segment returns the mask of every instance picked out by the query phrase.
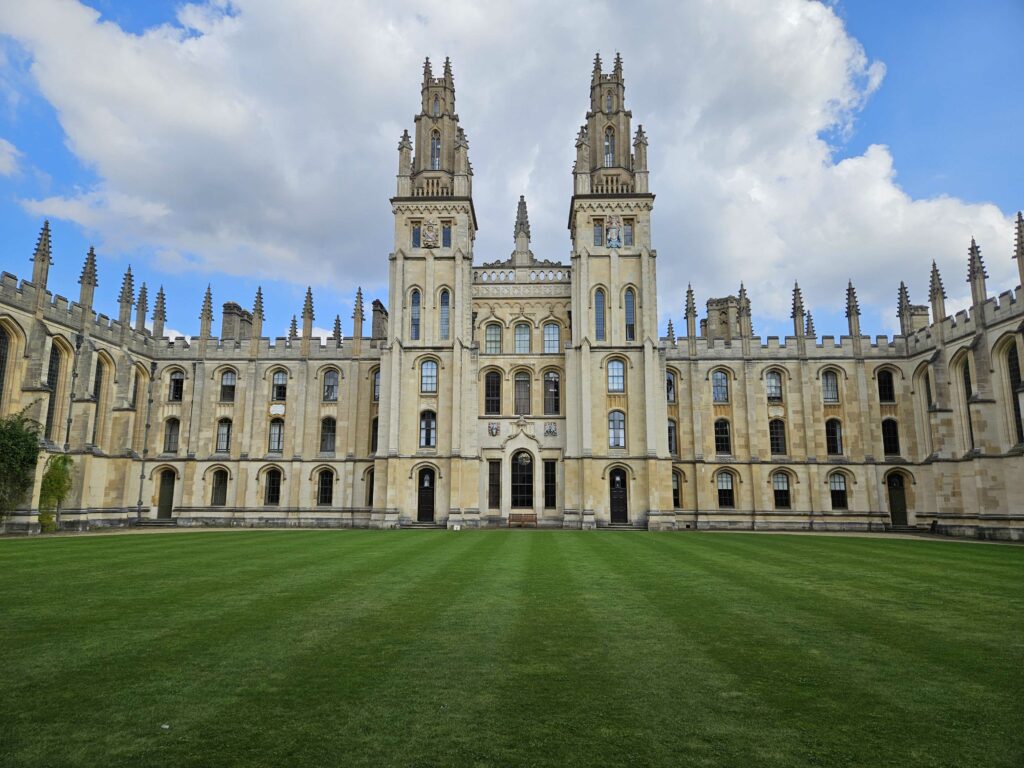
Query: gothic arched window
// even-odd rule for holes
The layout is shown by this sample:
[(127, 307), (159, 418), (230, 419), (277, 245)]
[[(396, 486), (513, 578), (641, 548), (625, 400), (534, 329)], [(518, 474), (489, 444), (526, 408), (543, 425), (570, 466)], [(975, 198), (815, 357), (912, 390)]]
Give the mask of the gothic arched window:
[(51, 348), (46, 380), (46, 387), (49, 392), (44, 431), (44, 438), (55, 442), (53, 431), (56, 411), (58, 383), (61, 377), (62, 355), (58, 345), (52, 343)]
[(829, 419), (826, 423), (825, 427), (826, 437), (826, 447), (828, 455), (842, 455), (843, 451), (842, 436), (842, 427), (841, 422), (837, 419)]
[(725, 403), (729, 402), (729, 382), (727, 374), (721, 370), (717, 370), (712, 373), (711, 377), (713, 394), (713, 402), (718, 403)]
[(497, 415), (501, 413), (501, 374), (496, 371), (489, 371), (485, 376), (485, 398), (484, 409), (485, 415)]
[(823, 401), (826, 403), (839, 403), (839, 393), (838, 378), (836, 373), (832, 371), (827, 371), (822, 374), (822, 383)]
[(220, 453), (228, 453), (230, 449), (232, 426), (232, 421), (228, 418), (223, 418), (217, 421), (216, 440), (216, 448), (215, 452)]
[(786, 472), (779, 471), (772, 475), (772, 482), (774, 501), (775, 509), (789, 509), (791, 506), (790, 487), (789, 476)]
[(321, 420), (320, 435), (320, 453), (334, 453), (336, 445), (336, 420), (331, 417), (327, 417)]
[(879, 398), (880, 402), (887, 403), (895, 402), (895, 391), (893, 375), (891, 371), (887, 370), (883, 370), (878, 373), (877, 381)]
[(441, 140), (439, 132), (435, 130), (431, 133), (430, 154), (430, 170), (440, 170), (441, 145)]
[(732, 473), (728, 471), (722, 471), (717, 474), (716, 482), (718, 497), (718, 506), (721, 508), (734, 508), (735, 504), (734, 487), (734, 482)]
[(432, 360), (425, 360), (421, 365), (421, 392), (426, 393), (436, 393), (438, 381), (438, 365), (436, 361)]
[(832, 509), (835, 510), (844, 510), (848, 508), (847, 490), (846, 477), (840, 472), (835, 472), (829, 476), (829, 485)]
[(164, 441), (164, 453), (177, 453), (179, 444), (180, 426), (180, 421), (176, 418), (170, 418), (165, 422)]
[(420, 427), (420, 442), (419, 444), (421, 448), (436, 448), (437, 432), (436, 413), (429, 410), (421, 412)]
[(317, 502), (318, 506), (331, 506), (333, 502), (334, 473), (328, 469), (323, 469), (318, 473), (317, 492)]
[(731, 454), (731, 442), (730, 423), (725, 419), (717, 419), (714, 424), (714, 434), (716, 454), (727, 455)]
[(558, 415), (560, 412), (560, 377), (558, 373), (553, 371), (549, 371), (544, 374), (544, 411), (545, 415)]
[(282, 370), (276, 370), (272, 376), (272, 380), (271, 397), (272, 401), (285, 401), (287, 397), (287, 392), (288, 374)]
[(411, 340), (420, 340), (420, 334), (421, 297), (419, 290), (413, 290), (411, 294), (410, 331), (410, 336)]
[(625, 366), (623, 361), (618, 359), (613, 359), (608, 362), (607, 370), (608, 382), (608, 392), (613, 393), (620, 393), (625, 392)]
[(439, 97), (435, 95), (433, 100), (432, 111), (432, 115), (435, 117), (440, 116), (440, 104)]
[(268, 506), (275, 506), (279, 504), (280, 500), (282, 476), (280, 470), (273, 468), (266, 472), (265, 476), (264, 497), (264, 504)]
[(780, 402), (783, 400), (782, 385), (782, 378), (780, 373), (776, 371), (771, 371), (766, 374), (766, 391), (769, 402)]
[(225, 506), (226, 502), (228, 478), (228, 472), (223, 469), (218, 469), (213, 474), (212, 483), (211, 506)]
[(333, 369), (325, 372), (324, 377), (322, 398), (324, 402), (336, 402), (338, 398), (339, 375), (338, 371)]
[(1020, 402), (1017, 392), (1020, 387), (1022, 378), (1018, 352), (1015, 343), (1009, 347), (1006, 355), (1007, 375), (1013, 412), (1017, 443), (1024, 443), (1024, 421), (1022, 417)]
[(625, 420), (625, 416), (623, 412), (618, 410), (609, 412), (609, 448), (626, 448)]
[(2, 406), (5, 386), (6, 373), (10, 343), (7, 331), (2, 327), (0, 327), (0, 406)]
[(220, 401), (225, 403), (234, 402), (236, 388), (237, 376), (234, 371), (229, 370), (222, 373), (220, 389)]
[(530, 375), (525, 372), (520, 372), (515, 375), (514, 380), (514, 413), (517, 415), (525, 415), (531, 413), (531, 388)]
[(774, 455), (782, 455), (786, 454), (786, 442), (785, 423), (780, 419), (772, 419), (769, 423), (769, 430), (770, 452)]
[(595, 314), (595, 340), (600, 341), (605, 341), (605, 318), (606, 310), (605, 293), (603, 289), (597, 289), (594, 300)]
[(610, 167), (614, 165), (615, 145), (615, 137), (613, 128), (609, 126), (606, 130), (604, 136), (604, 167)]
[(442, 340), (448, 340), (450, 333), (450, 294), (448, 290), (443, 290), (440, 295), (439, 304), (440, 308), (439, 321), (439, 335)]
[(605, 113), (612, 113), (613, 103), (613, 98), (611, 92), (607, 92), (605, 99)]
[(627, 289), (625, 296), (625, 337), (626, 341), (634, 341), (636, 334), (635, 311), (635, 292), (631, 289)]

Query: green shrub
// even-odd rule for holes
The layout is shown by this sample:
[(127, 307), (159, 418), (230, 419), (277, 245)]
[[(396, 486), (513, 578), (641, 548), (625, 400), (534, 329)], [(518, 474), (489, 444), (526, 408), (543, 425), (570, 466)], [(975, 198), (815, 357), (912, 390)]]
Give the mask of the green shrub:
[(41, 483), (38, 518), (42, 532), (52, 532), (57, 530), (55, 514), (57, 509), (63, 502), (71, 488), (73, 460), (68, 454), (53, 454), (47, 461)]
[(40, 428), (37, 422), (20, 413), (0, 418), (0, 522), (4, 519), (25, 500), (33, 485), (35, 469), (39, 453)]

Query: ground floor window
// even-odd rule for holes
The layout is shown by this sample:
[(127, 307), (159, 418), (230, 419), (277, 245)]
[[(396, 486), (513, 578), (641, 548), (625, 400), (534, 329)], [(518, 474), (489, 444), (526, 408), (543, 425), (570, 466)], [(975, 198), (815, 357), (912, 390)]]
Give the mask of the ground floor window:
[(511, 495), (513, 508), (533, 508), (533, 458), (527, 451), (520, 451), (513, 455), (511, 463)]
[(784, 472), (777, 472), (772, 475), (772, 481), (774, 500), (775, 509), (789, 509), (791, 505), (789, 476)]
[(267, 470), (265, 477), (265, 482), (264, 505), (277, 506), (280, 502), (281, 480), (282, 479), (281, 472), (275, 469)]
[(221, 469), (215, 471), (213, 475), (213, 482), (211, 500), (211, 506), (225, 506), (227, 493), (228, 471)]
[(329, 470), (321, 470), (318, 476), (318, 484), (317, 503), (321, 506), (330, 506), (333, 502), (333, 496), (334, 474)]
[(489, 508), (494, 509), (500, 508), (501, 492), (501, 460), (490, 460), (488, 463), (488, 504)]
[(557, 502), (556, 498), (557, 494), (556, 475), (557, 469), (555, 460), (544, 460), (544, 507), (550, 509), (557, 507)]
[(845, 476), (837, 471), (829, 477), (829, 484), (832, 506), (833, 510), (844, 510), (848, 508), (847, 488)]
[(718, 495), (718, 506), (721, 508), (734, 508), (735, 503), (732, 473), (723, 471), (718, 474), (716, 483)]

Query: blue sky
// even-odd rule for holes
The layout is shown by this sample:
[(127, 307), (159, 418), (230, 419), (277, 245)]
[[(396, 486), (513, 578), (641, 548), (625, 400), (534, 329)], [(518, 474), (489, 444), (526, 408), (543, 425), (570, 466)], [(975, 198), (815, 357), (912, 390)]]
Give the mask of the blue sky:
[[(527, 192), (538, 256), (565, 259), (569, 250), (563, 222), (570, 192), (567, 157), (585, 106), (590, 52), (599, 47), (610, 61), (618, 34), (587, 41), (567, 59), (547, 59), (543, 38), (512, 84), (551, 92), (548, 109), (543, 94), (524, 106), (551, 117), (551, 128), (539, 127), (531, 151), (506, 152), (499, 137), (519, 138), (494, 96), (501, 52), (456, 36), (440, 42), (410, 34), (408, 48), (393, 72), (367, 52), (359, 77), (368, 83), (365, 124), (354, 143), (371, 148), (359, 168), (342, 168), (326, 186), (345, 187), (354, 177), (367, 179), (367, 210), (350, 211), (347, 196), (313, 216), (308, 227), (291, 222), (286, 198), (270, 203), (257, 224), (247, 219), (252, 202), (215, 211), (225, 232), (252, 233), (252, 242), (238, 249), (214, 236), (218, 224), (202, 221), (201, 210), (181, 219), (173, 239), (108, 201), (84, 215), (71, 202), (123, 191), (124, 159), (149, 139), (148, 126), (117, 132), (134, 105), (104, 102), (104, 87), (86, 107), (76, 104), (69, 76), (57, 58), (61, 39), (41, 30), (69, 17), (70, 1), (38, 17), (0, 16), (0, 137), (17, 148), (14, 171), (0, 177), (0, 225), (4, 234), (1, 268), (25, 278), (43, 215), (50, 215), (55, 251), (50, 289), (76, 299), (82, 259), (91, 242), (100, 252), (100, 282), (95, 307), (115, 316), (122, 271), (129, 262), (139, 281), (167, 290), (169, 327), (188, 334), (196, 332), (202, 291), (211, 282), (216, 305), (230, 299), (249, 306), (258, 283), (266, 296), (268, 335), (283, 334), (291, 314), (300, 310), (306, 282), (315, 286), (318, 327), (329, 328), (337, 311), (347, 330), (356, 282), (386, 301), (387, 254), (392, 247), (387, 200), (394, 173), (392, 154), (399, 130), (413, 123), (422, 55), (453, 55), (462, 120), (470, 135), (481, 224), (477, 261), (507, 256), (515, 196)], [(916, 217), (904, 229), (871, 232), (871, 208), (861, 211), (854, 252), (875, 253), (891, 238), (903, 243), (895, 254), (879, 253), (879, 261), (901, 267), (893, 275), (829, 265), (832, 244), (847, 235), (823, 233), (824, 245), (795, 236), (815, 214), (812, 199), (804, 203), (800, 220), (788, 220), (788, 212), (762, 205), (760, 227), (779, 240), (766, 273), (740, 240), (722, 233), (738, 203), (730, 198), (731, 148), (701, 172), (712, 181), (723, 179), (719, 205), (689, 222), (677, 212), (692, 209), (692, 191), (667, 168), (687, 154), (681, 126), (689, 125), (687, 105), (660, 104), (659, 95), (679, 82), (683, 101), (697, 101), (698, 82), (707, 84), (705, 116), (721, 98), (714, 85), (726, 64), (706, 73), (674, 72), (671, 37), (659, 43), (656, 27), (686, 21), (690, 7), (648, 6), (649, 50), (622, 48), (634, 120), (651, 124), (652, 187), (657, 194), (654, 243), (662, 257), (660, 311), (680, 328), (683, 287), (693, 281), (699, 302), (731, 290), (738, 271), (752, 291), (756, 332), (765, 335), (789, 332), (787, 287), (800, 277), (820, 334), (840, 334), (846, 329), (841, 304), (848, 275), (854, 277), (865, 308), (864, 331), (874, 334), (893, 330), (897, 281), (907, 278), (915, 301), (923, 302), (929, 261), (938, 258), (955, 304), (966, 259), (966, 232), (997, 233), (980, 242), (994, 278), (1012, 276), (1002, 219), (1024, 206), (1024, 151), (1019, 136), (1024, 110), (1019, 91), (1024, 62), (1019, 36), (1024, 26), (1024, 4), (1020, 0), (868, 2), (844, 0), (830, 7), (846, 29), (827, 31), (845, 45), (864, 47), (858, 77), (860, 92), (845, 96), (847, 117), (807, 129), (826, 141), (832, 155), (823, 162), (831, 172), (846, 159), (884, 170), (886, 157), (869, 151), (874, 144), (887, 146), (895, 174), (891, 182), (909, 198)], [(100, 80), (120, 77), (116, 64), (106, 62), (102, 22), (113, 22), (128, 47), (162, 23), (180, 27), (181, 2), (95, 2), (97, 39), (80, 63)], [(231, 51), (247, 55), (218, 2), (170, 47), (188, 52), (190, 37), (219, 42), (229, 58), (212, 56), (202, 66), (232, 69)], [(244, 73), (227, 81), (264, 113), (295, 111), (295, 101), (254, 89)], [(838, 184), (829, 194), (832, 209), (861, 206), (885, 180), (871, 177), (858, 186)], [(153, 140), (153, 153), (190, 155), (195, 146), (173, 125)], [(275, 280), (260, 266), (264, 240), (273, 254), (294, 250), (295, 267), (283, 266), (288, 279)], [(706, 23), (716, 35), (742, 35), (744, 27), (724, 15), (714, 19), (694, 0), (692, 21)], [(173, 206), (191, 195), (173, 157), (162, 164), (168, 185), (181, 186), (173, 203), (155, 196), (148, 203)], [(389, 28), (386, 16), (352, 12), (357, 33), (369, 39)], [(260, 18), (259, 1), (227, 9), (243, 26)], [(523, 30), (556, 23), (539, 6), (526, 10)], [(297, 140), (283, 129), (268, 143), (290, 158)], [(831, 20), (818, 15), (803, 21), (810, 51), (816, 30)], [(340, 83), (352, 72), (330, 73), (331, 60), (304, 63)], [(787, 93), (799, 93), (816, 61), (811, 55)], [(226, 173), (223, 196), (252, 192), (240, 172), (237, 191)], [(755, 124), (776, 107), (761, 106), (756, 120), (741, 113), (721, 119)], [(718, 271), (690, 251), (695, 242), (706, 243)], [(878, 87), (864, 86), (873, 62), (885, 65)], [(780, 175), (768, 160), (748, 166), (751, 174)], [(423, 25), (441, 24), (443, 11), (426, 5)], [(106, 147), (99, 118), (110, 113), (113, 127)], [(222, 157), (213, 151), (198, 164), (215, 170)], [(327, 113), (322, 131), (345, 132)], [(289, 224), (276, 233), (268, 222), (277, 215)], [(829, 91), (809, 83), (809, 100)], [(993, 293), (1013, 286), (1006, 281), (989, 285)], [(329, 10), (309, 3), (310, 17)], [(524, 172), (521, 167), (524, 153), (535, 160)], [(482, 31), (503, 22), (482, 19)], [(557, 103), (571, 100), (564, 119)]]

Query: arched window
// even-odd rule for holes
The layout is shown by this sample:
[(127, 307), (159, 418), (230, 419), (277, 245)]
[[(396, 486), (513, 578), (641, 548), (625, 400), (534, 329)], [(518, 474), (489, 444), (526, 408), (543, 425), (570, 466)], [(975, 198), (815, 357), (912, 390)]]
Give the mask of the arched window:
[(373, 402), (380, 402), (381, 370), (378, 368), (373, 371), (373, 392), (372, 396)]
[(668, 440), (668, 449), (671, 456), (678, 456), (678, 428), (675, 420), (669, 420), (667, 432)]
[(613, 103), (613, 99), (612, 94), (610, 91), (606, 93), (605, 100), (605, 113), (612, 113)]
[(432, 116), (436, 117), (440, 116), (440, 103), (439, 98), (436, 94), (433, 99), (432, 110)]
[(338, 400), (339, 380), (339, 375), (338, 371), (331, 369), (324, 373), (322, 398), (324, 402), (335, 402)]
[(838, 419), (829, 419), (825, 424), (827, 454), (835, 456), (842, 455), (843, 451), (842, 424)]
[(922, 380), (926, 404), (926, 408), (930, 410), (933, 406), (933, 398), (930, 379), (930, 375), (928, 371), (925, 371)]
[(232, 427), (232, 421), (228, 418), (223, 418), (218, 420), (216, 434), (216, 453), (227, 453), (230, 451)]
[(104, 416), (106, 409), (106, 404), (104, 394), (104, 384), (105, 362), (100, 358), (98, 358), (95, 373), (93, 392), (93, 397), (96, 403), (92, 433), (90, 441), (91, 445), (98, 445), (98, 440), (101, 434), (100, 430), (101, 422)]
[(891, 403), (895, 402), (895, 390), (893, 373), (886, 369), (879, 371), (877, 378), (878, 391), (880, 403)]
[(439, 132), (435, 130), (431, 133), (430, 154), (430, 170), (440, 170), (441, 146), (441, 140)]
[(374, 417), (371, 421), (370, 426), (370, 444), (369, 453), (372, 455), (376, 455), (378, 448), (378, 417)]
[(636, 334), (635, 311), (635, 292), (631, 289), (627, 289), (624, 296), (625, 308), (625, 341), (635, 341)]
[(1015, 343), (1011, 343), (1006, 355), (1007, 379), (1009, 386), (1009, 393), (1012, 405), (1017, 443), (1024, 443), (1024, 423), (1021, 410), (1020, 399), (1017, 393), (1021, 386), (1022, 377), (1017, 347)]
[(9, 358), (9, 351), (10, 343), (9, 336), (5, 328), (0, 325), (0, 414), (2, 414), (2, 408), (4, 400), (7, 366)]
[(791, 506), (790, 487), (789, 476), (786, 472), (779, 471), (772, 474), (772, 482), (774, 501), (774, 505), (776, 509), (789, 509)]
[(432, 360), (425, 360), (421, 365), (421, 393), (436, 393), (438, 382), (438, 365), (436, 361)]
[(225, 469), (219, 469), (213, 472), (212, 481), (211, 506), (225, 506), (227, 495), (228, 473)]
[(440, 295), (439, 304), (440, 313), (439, 316), (439, 334), (441, 340), (448, 340), (450, 335), (450, 294), (448, 290), (442, 290)]
[(625, 414), (621, 411), (616, 410), (609, 413), (609, 448), (626, 448)]
[(280, 502), (282, 476), (280, 470), (272, 468), (265, 473), (264, 488), (264, 504), (268, 506), (277, 506)]
[(608, 362), (607, 370), (608, 382), (608, 393), (621, 393), (625, 392), (625, 366), (623, 360), (613, 359)]
[[(140, 373), (136, 370), (133, 374), (129, 408), (134, 409), (137, 407), (140, 382)], [(2, 386), (0, 386), (0, 392), (2, 392)], [(2, 371), (0, 371), (0, 376), (2, 376)]]
[(595, 340), (600, 341), (605, 341), (605, 329), (606, 301), (605, 293), (603, 289), (597, 289), (595, 292), (594, 302), (595, 316)]
[(410, 331), (410, 336), (411, 340), (420, 340), (421, 305), (421, 295), (419, 290), (413, 290), (411, 294)]
[(731, 440), (730, 425), (727, 419), (719, 419), (714, 422), (714, 430), (715, 448), (716, 454), (725, 455), (731, 455)]
[(898, 456), (900, 452), (898, 425), (895, 419), (887, 419), (882, 422), (883, 451), (885, 456)]
[(331, 417), (326, 417), (321, 420), (320, 427), (320, 453), (331, 453), (335, 452), (336, 446), (336, 420)]
[(723, 371), (717, 370), (712, 373), (713, 402), (718, 403), (725, 403), (729, 402), (729, 382), (727, 374)]
[(333, 502), (334, 473), (330, 470), (326, 469), (322, 469), (318, 474), (317, 487), (317, 502), (318, 506), (331, 506)]
[(168, 400), (171, 402), (181, 402), (183, 399), (183, 391), (185, 375), (181, 370), (176, 370), (170, 373), (169, 380)]
[(485, 376), (485, 396), (484, 409), (485, 415), (499, 415), (501, 412), (501, 374), (496, 371), (489, 371)]
[(365, 478), (365, 505), (368, 507), (373, 507), (374, 483), (374, 470), (372, 469), (367, 472)]
[(833, 510), (844, 510), (848, 508), (847, 489), (846, 477), (840, 472), (834, 472), (829, 477), (829, 485), (831, 500), (831, 505)]
[(496, 323), (490, 323), (485, 328), (485, 348), (484, 350), (486, 354), (500, 354), (502, 345), (502, 328), (500, 324)]
[(549, 371), (544, 374), (544, 415), (560, 415), (560, 376), (557, 372)]
[(823, 401), (826, 403), (839, 403), (839, 398), (838, 375), (832, 371), (827, 371), (822, 374), (822, 383)]
[(223, 372), (221, 376), (220, 387), (220, 401), (226, 403), (232, 403), (235, 399), (237, 375), (234, 371), (229, 370)]
[(675, 509), (681, 508), (681, 477), (679, 472), (672, 472), (672, 502)]
[(720, 471), (716, 477), (716, 482), (718, 497), (718, 507), (726, 509), (730, 509), (735, 507), (734, 485), (734, 481), (732, 473), (727, 471)]
[(518, 372), (514, 378), (514, 413), (517, 415), (525, 415), (531, 413), (531, 398), (530, 375), (525, 372)]
[(670, 372), (666, 376), (666, 401), (669, 403), (676, 403), (676, 376)]
[(180, 427), (180, 421), (176, 418), (168, 418), (165, 423), (163, 453), (177, 453), (179, 447)]
[(429, 410), (421, 412), (420, 425), (420, 440), (419, 444), (421, 448), (436, 448), (437, 432), (436, 415), (434, 411)]
[(276, 418), (271, 420), (269, 425), (268, 444), (268, 453), (283, 453), (284, 419)]
[(786, 440), (785, 423), (780, 419), (771, 419), (769, 423), (770, 452), (774, 455), (782, 455), (786, 454)]
[(544, 344), (544, 354), (555, 354), (559, 353), (560, 341), (560, 327), (558, 323), (546, 323), (543, 328)]
[(511, 475), (511, 507), (516, 508), (533, 508), (533, 459), (528, 451), (518, 451), (513, 455), (510, 463)]
[(609, 125), (604, 134), (604, 167), (611, 167), (614, 165), (615, 155), (615, 136), (613, 128)]
[(767, 398), (769, 402), (775, 403), (782, 402), (783, 398), (782, 385), (782, 378), (780, 373), (776, 371), (769, 371), (765, 376)]
[(514, 346), (516, 354), (530, 354), (530, 326), (525, 323), (520, 323), (515, 325), (514, 330)]
[(62, 362), (62, 354), (57, 344), (51, 344), (51, 349), (47, 372), (46, 387), (50, 394), (48, 398), (44, 434), (45, 439), (55, 442), (54, 428), (57, 400), (57, 387), (61, 376)]
[[(970, 409), (970, 401), (973, 395), (973, 391), (970, 370), (969, 361), (965, 359), (961, 369), (964, 400), (964, 411), (967, 430), (967, 446), (969, 450), (974, 450), (975, 446), (975, 441), (973, 429), (973, 424)], [(883, 438), (884, 436), (884, 421), (883, 423)]]
[(288, 375), (286, 371), (280, 370), (276, 370), (272, 376), (271, 400), (277, 402), (282, 402), (287, 399)]

